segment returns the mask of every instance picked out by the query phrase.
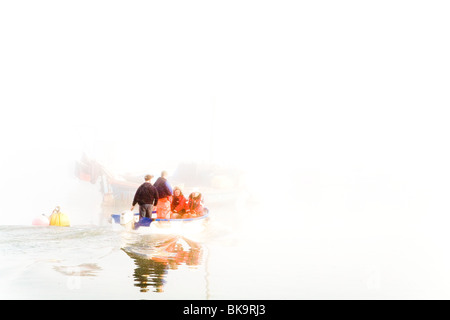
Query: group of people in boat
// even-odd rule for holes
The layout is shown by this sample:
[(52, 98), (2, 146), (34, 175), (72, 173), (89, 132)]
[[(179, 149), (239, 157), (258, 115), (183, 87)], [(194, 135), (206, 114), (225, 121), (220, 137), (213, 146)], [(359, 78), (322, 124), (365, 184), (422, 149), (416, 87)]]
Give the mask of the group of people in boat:
[(152, 218), (152, 210), (156, 206), (157, 219), (182, 219), (199, 217), (204, 215), (204, 207), (202, 194), (200, 193), (198, 189), (194, 189), (186, 199), (180, 187), (174, 187), (173, 190), (167, 179), (168, 175), (167, 171), (162, 171), (160, 176), (153, 185), (151, 182), (153, 176), (148, 174), (144, 177), (145, 181), (137, 190), (134, 197), (131, 209), (132, 212), (136, 204), (139, 204), (139, 209), (140, 217)]

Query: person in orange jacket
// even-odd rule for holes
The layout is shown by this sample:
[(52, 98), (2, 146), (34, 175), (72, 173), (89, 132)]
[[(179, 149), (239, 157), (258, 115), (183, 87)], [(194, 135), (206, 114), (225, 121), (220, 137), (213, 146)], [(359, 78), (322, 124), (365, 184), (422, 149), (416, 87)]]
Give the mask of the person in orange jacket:
[(203, 215), (204, 213), (204, 207), (202, 194), (196, 189), (190, 194), (188, 201), (186, 212), (188, 213), (190, 218), (198, 217)]
[(187, 201), (179, 187), (174, 187), (173, 191), (172, 204), (171, 202), (172, 219), (177, 219), (182, 218), (185, 213), (186, 213), (187, 205)]

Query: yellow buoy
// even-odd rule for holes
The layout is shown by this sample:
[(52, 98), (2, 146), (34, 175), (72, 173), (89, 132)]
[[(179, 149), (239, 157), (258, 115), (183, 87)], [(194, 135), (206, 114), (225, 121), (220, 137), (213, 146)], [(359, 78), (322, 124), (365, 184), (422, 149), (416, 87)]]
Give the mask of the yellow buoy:
[(53, 226), (57, 226), (68, 227), (70, 226), (70, 222), (68, 216), (65, 214), (60, 212), (60, 208), (58, 207), (56, 207), (53, 211), (52, 215), (50, 217), (50, 225)]

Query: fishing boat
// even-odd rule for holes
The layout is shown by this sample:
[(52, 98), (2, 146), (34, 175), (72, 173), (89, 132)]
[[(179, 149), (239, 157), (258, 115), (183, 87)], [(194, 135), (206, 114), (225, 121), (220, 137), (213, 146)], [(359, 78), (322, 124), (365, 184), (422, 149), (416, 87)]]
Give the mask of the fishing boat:
[(139, 213), (129, 211), (125, 211), (120, 214), (111, 214), (111, 221), (113, 225), (119, 225), (129, 230), (139, 230), (142, 232), (146, 232), (162, 234), (181, 234), (202, 232), (205, 228), (206, 225), (209, 220), (210, 216), (209, 210), (205, 207), (203, 216), (193, 218), (177, 219), (164, 219), (156, 218), (156, 211), (153, 211), (152, 215), (152, 219), (148, 218), (140, 218)]

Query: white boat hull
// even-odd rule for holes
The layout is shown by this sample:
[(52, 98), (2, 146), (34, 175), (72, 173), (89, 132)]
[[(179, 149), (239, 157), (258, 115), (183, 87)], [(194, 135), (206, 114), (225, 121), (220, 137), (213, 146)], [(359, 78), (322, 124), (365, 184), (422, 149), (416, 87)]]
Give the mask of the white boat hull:
[(153, 219), (150, 223), (150, 219), (146, 218), (146, 222), (142, 225), (142, 220), (139, 220), (139, 214), (134, 214), (129, 212), (125, 212), (118, 215), (112, 215), (112, 223), (115, 225), (119, 225), (129, 230), (136, 230), (140, 233), (165, 234), (171, 234), (186, 235), (200, 233), (204, 230), (209, 220), (209, 213), (199, 217), (186, 219)]

